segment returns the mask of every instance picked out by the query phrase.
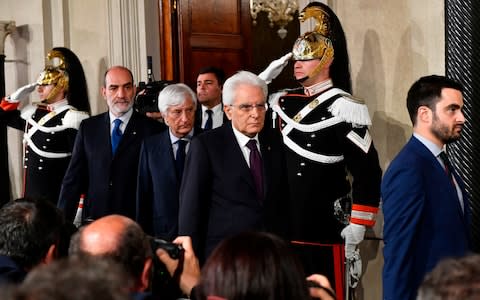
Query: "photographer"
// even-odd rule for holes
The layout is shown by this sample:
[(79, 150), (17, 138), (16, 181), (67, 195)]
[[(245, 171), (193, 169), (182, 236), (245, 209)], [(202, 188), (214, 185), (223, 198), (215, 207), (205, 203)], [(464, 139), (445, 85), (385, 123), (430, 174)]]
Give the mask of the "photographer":
[[(162, 286), (152, 287), (153, 291), (152, 293), (148, 291), (154, 262), (149, 238), (143, 231), (137, 223), (126, 217), (118, 215), (109, 215), (96, 220), (88, 225), (81, 227), (78, 233), (73, 236), (70, 248), (70, 256), (77, 257), (99, 256), (113, 259), (122, 265), (127, 272), (130, 278), (126, 285), (132, 293), (135, 299), (150, 299), (154, 298), (169, 299), (175, 299), (179, 297), (173, 298), (171, 285), (166, 287)], [(189, 285), (181, 282), (180, 287)], [(190, 293), (191, 287), (186, 290)], [(188, 249), (186, 242), (184, 246)]]

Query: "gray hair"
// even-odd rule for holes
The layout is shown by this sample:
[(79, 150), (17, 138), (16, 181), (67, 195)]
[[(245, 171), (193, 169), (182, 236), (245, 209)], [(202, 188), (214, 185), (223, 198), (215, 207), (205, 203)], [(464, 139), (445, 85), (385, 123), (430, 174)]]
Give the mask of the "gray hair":
[(266, 100), (268, 95), (268, 90), (267, 85), (264, 80), (260, 79), (257, 75), (247, 71), (240, 71), (235, 74), (226, 80), (224, 84), (222, 93), (223, 103), (226, 105), (230, 105), (234, 103), (237, 88), (241, 85), (248, 85), (255, 86), (261, 88), (264, 95), (264, 99)]
[(196, 95), (190, 87), (185, 84), (181, 83), (173, 84), (167, 86), (159, 93), (158, 100), (158, 105), (159, 111), (164, 115), (167, 111), (168, 107), (172, 106), (181, 105), (185, 101), (187, 97), (191, 98), (194, 104), (195, 109), (197, 105), (197, 100)]

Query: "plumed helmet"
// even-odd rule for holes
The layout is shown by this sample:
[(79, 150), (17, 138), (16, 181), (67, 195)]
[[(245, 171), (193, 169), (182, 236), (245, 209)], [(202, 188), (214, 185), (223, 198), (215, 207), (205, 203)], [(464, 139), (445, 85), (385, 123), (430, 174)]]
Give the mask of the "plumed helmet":
[(60, 80), (64, 79), (63, 81), (65, 89), (68, 88), (68, 77), (64, 71), (58, 68), (48, 66), (41, 72), (37, 80), (37, 84), (40, 85), (44, 85), (57, 84)]
[(294, 60), (304, 60), (319, 59), (325, 61), (328, 59), (333, 58), (334, 50), (330, 39), (316, 32), (308, 32), (297, 39), (294, 44), (292, 52)]
[[(57, 90), (56, 93), (58, 93), (62, 87), (66, 93), (66, 97), (70, 105), (81, 111), (85, 111), (90, 113), (90, 107), (86, 80), (83, 68), (78, 58), (70, 49), (62, 47), (56, 47), (48, 52), (47, 57), (46, 66), (44, 70), (40, 75), (37, 81), (38, 84), (57, 84), (51, 94)], [(50, 94), (47, 98), (53, 97)]]
[(330, 68), (330, 76), (335, 86), (351, 93), (351, 82), (349, 66), (349, 60), (345, 35), (339, 20), (335, 13), (326, 5), (320, 2), (310, 2), (299, 14), (299, 20), (303, 22), (310, 18), (314, 18), (316, 22), (314, 30), (301, 35), (294, 44), (292, 51), (294, 60), (303, 60), (320, 59), (321, 63), (317, 68), (316, 72), (332, 58), (334, 58)]

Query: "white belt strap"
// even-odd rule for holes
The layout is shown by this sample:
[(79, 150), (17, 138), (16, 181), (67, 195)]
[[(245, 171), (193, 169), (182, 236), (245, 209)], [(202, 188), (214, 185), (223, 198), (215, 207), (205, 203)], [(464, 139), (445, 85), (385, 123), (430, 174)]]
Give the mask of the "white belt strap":
[(37, 154), (40, 156), (48, 158), (64, 158), (68, 157), (72, 155), (71, 152), (61, 153), (50, 152), (44, 151), (38, 148), (33, 142), (29, 136), (25, 135), (24, 138), (24, 143), (26, 143), (30, 148), (32, 150)]
[(296, 153), (301, 156), (317, 162), (328, 164), (339, 162), (343, 160), (344, 156), (343, 155), (335, 156), (328, 156), (312, 152), (305, 149), (301, 147), (290, 139), (287, 135), (283, 135), (284, 142), (286, 146)]

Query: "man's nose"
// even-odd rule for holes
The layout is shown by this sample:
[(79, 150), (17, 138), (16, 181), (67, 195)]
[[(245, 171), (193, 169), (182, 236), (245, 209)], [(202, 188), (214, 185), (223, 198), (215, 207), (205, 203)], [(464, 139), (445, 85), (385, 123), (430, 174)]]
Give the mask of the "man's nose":
[(124, 98), (126, 94), (126, 90), (124, 88), (120, 87), (118, 90), (118, 92), (117, 96), (121, 98)]
[(457, 119), (459, 122), (464, 123), (465, 123), (465, 117), (463, 112), (461, 111), (460, 111), (458, 116)]

